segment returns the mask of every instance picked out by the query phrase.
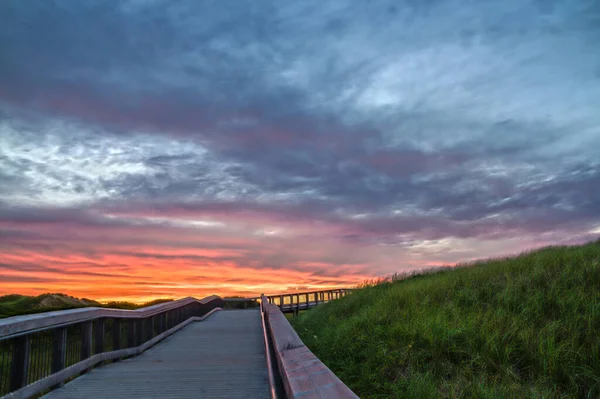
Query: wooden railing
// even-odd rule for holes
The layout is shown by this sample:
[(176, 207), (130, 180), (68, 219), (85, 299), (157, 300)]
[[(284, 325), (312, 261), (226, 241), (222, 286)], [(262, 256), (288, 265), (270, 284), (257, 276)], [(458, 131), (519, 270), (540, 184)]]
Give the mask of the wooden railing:
[[(257, 298), (225, 298), (210, 296), (200, 300), (191, 297), (135, 310), (124, 310), (92, 307), (11, 317), (0, 320), (0, 395), (1, 399), (28, 398), (60, 385), (99, 364), (139, 354), (191, 322), (197, 320), (218, 309), (240, 309), (260, 307), (263, 317), (268, 313), (267, 309), (275, 307), (280, 312), (298, 312), (347, 295), (351, 289), (335, 289), (322, 291), (274, 295)], [(282, 337), (270, 335), (275, 331), (270, 327), (265, 341), (280, 342)]]
[(296, 293), (291, 293), (276, 295), (269, 295), (265, 297), (268, 302), (277, 306), (284, 313), (292, 313), (297, 314), (301, 310), (306, 310), (326, 302), (343, 297), (352, 291), (352, 289), (334, 289), (330, 290), (308, 292)]
[[(359, 399), (356, 395), (324, 364), (305, 346), (278, 306), (272, 304), (267, 296), (261, 296), (261, 309), (263, 313), (264, 327), (271, 342), (274, 360), (267, 358), (267, 364), (275, 363), (277, 373), (281, 381), (286, 398), (291, 399), (314, 398), (342, 399)], [(273, 377), (269, 374), (270, 383)], [(341, 296), (345, 295), (338, 292)]]
[(223, 307), (225, 309), (239, 309), (258, 308), (260, 305), (258, 297), (242, 298), (244, 297), (227, 297), (223, 298)]
[(135, 310), (124, 310), (101, 308), (85, 308), (12, 317), (0, 320), (0, 396), (5, 395), (5, 398), (27, 398), (57, 386), (101, 363), (139, 354), (194, 320), (224, 306), (224, 300), (217, 296), (211, 296), (203, 299), (187, 298)]

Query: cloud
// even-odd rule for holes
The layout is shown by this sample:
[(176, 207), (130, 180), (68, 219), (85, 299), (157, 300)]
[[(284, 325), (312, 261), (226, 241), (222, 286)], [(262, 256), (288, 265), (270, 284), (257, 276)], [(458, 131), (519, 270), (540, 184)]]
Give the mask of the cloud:
[[(599, 54), (598, 50), (600, 7), (593, 1), (557, 1), (517, 0), (470, 3), (459, 0), (422, 2), (381, 0), (367, 5), (342, 0), (288, 4), (267, 0), (242, 4), (148, 1), (98, 2), (86, 0), (61, 5), (39, 0), (23, 3), (11, 0), (0, 3), (0, 243), (8, 256), (30, 254), (46, 266), (59, 263), (59, 257), (82, 256), (81, 271), (96, 261), (113, 271), (129, 262), (152, 269), (171, 262), (183, 265), (228, 265), (229, 269), (288, 270), (294, 277), (328, 282), (330, 277), (354, 279), (436, 262), (443, 263), (549, 243), (581, 240), (600, 225), (600, 183)], [(454, 253), (447, 243), (456, 243), (463, 249)]]

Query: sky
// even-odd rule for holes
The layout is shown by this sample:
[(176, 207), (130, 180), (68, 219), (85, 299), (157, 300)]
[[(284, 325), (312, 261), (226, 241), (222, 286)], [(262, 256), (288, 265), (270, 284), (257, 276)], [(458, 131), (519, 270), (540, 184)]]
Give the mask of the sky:
[(600, 237), (600, 2), (593, 0), (452, 0), (302, 1), (256, 0), (240, 1), (150, 0), (96, 1), (4, 0), (0, 2), (0, 294), (58, 292), (101, 300), (220, 295), (251, 295), (352, 286), (367, 279), (410, 270), (511, 254), (541, 246), (582, 242)]

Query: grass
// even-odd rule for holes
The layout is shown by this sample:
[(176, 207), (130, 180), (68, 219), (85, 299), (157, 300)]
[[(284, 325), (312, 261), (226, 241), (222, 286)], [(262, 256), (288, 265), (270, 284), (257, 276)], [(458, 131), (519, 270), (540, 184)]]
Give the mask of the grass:
[(475, 265), (395, 282), (387, 282), (365, 287), (341, 299), (318, 307), (292, 319), (292, 323), (307, 346), (362, 398), (600, 398), (600, 241), (577, 247), (551, 247), (509, 259), (480, 262)]
[(0, 318), (28, 314), (87, 307), (102, 307), (124, 309), (135, 309), (170, 301), (172, 299), (158, 299), (142, 304), (136, 304), (128, 302), (111, 302), (103, 304), (93, 300), (83, 298), (79, 299), (64, 294), (56, 293), (47, 293), (37, 296), (30, 296), (15, 294), (0, 296)]

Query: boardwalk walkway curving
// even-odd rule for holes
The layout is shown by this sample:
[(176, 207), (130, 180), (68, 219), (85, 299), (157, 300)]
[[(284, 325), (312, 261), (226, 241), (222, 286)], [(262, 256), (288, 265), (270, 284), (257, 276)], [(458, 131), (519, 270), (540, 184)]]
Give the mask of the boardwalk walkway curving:
[(94, 369), (44, 396), (45, 399), (148, 398), (212, 398), (217, 399), (222, 398), (269, 399), (269, 390), (260, 311), (255, 309), (249, 310), (231, 310), (217, 312), (204, 321), (191, 323), (175, 334), (138, 356)]

